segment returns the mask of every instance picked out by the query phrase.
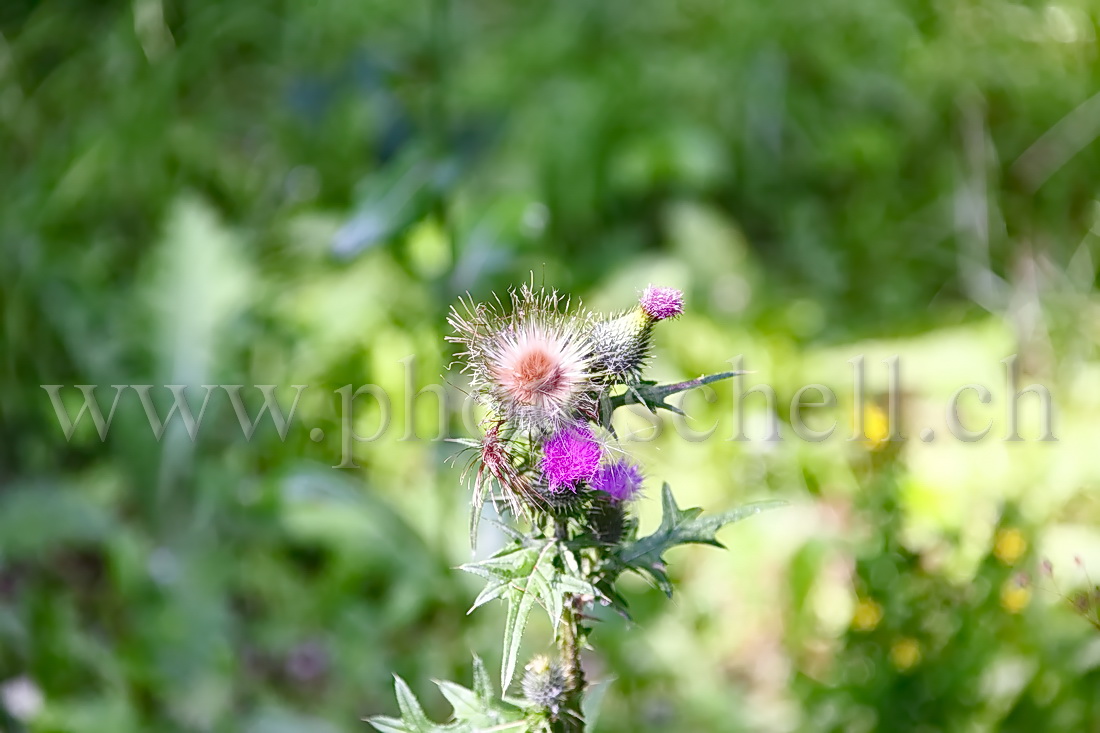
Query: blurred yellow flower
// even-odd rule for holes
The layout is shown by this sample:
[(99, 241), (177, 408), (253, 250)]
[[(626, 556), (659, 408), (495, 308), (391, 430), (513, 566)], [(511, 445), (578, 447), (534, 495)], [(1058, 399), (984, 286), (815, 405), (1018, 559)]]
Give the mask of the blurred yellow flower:
[(853, 628), (859, 631), (869, 631), (874, 629), (882, 619), (883, 613), (882, 607), (876, 602), (870, 599), (861, 599), (857, 605), (853, 614), (852, 623)]
[(1005, 528), (998, 531), (995, 536), (993, 553), (1004, 565), (1012, 565), (1026, 552), (1028, 545), (1027, 541), (1022, 531), (1016, 528)]
[(915, 639), (909, 638), (902, 638), (895, 642), (891, 648), (890, 653), (891, 660), (895, 667), (901, 671), (904, 671), (909, 669), (919, 662), (921, 656), (919, 643)]
[(1029, 588), (1020, 584), (1016, 579), (1010, 579), (1003, 584), (1000, 595), (1000, 602), (1003, 608), (1010, 613), (1015, 614), (1019, 613), (1028, 606), (1031, 598), (1031, 592)]
[(885, 411), (876, 404), (870, 403), (864, 408), (863, 419), (864, 431), (867, 438), (865, 444), (872, 450), (878, 450), (886, 443), (890, 435), (889, 419)]

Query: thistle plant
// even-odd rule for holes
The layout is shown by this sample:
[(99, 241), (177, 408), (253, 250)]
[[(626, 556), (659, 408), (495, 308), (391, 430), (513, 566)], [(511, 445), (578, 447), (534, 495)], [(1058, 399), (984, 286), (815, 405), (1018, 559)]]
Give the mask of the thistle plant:
[[(461, 441), (473, 455), (464, 474), (472, 488), (470, 539), (473, 546), (486, 501), (495, 505), (507, 543), (487, 559), (461, 566), (486, 582), (470, 611), (498, 599), (507, 605), (499, 694), (479, 657), (475, 657), (472, 689), (445, 680), (435, 683), (454, 708), (453, 720), (442, 725), (429, 720), (406, 683), (398, 676), (395, 687), (402, 718), (379, 716), (367, 719), (378, 731), (413, 733), (495, 731), (584, 731), (590, 701), (581, 656), (595, 627), (597, 607), (611, 607), (629, 620), (628, 606), (615, 584), (627, 571), (641, 575), (670, 597), (673, 591), (663, 555), (674, 546), (695, 543), (719, 546), (716, 531), (775, 503), (756, 503), (706, 517), (699, 508), (680, 509), (667, 482), (661, 487), (662, 521), (653, 533), (640, 537), (631, 504), (642, 494), (645, 476), (617, 439), (611, 420), (616, 409), (636, 403), (657, 410), (680, 411), (666, 399), (676, 393), (740, 374), (728, 371), (664, 386), (643, 379), (655, 324), (676, 319), (684, 310), (683, 293), (672, 288), (646, 287), (634, 309), (601, 317), (555, 292), (528, 284), (491, 303), (460, 302), (448, 316), (463, 372), (469, 376), (472, 394), (488, 411), (481, 439)], [(538, 606), (548, 615), (553, 633), (553, 646), (517, 670), (521, 643), (529, 618)]]

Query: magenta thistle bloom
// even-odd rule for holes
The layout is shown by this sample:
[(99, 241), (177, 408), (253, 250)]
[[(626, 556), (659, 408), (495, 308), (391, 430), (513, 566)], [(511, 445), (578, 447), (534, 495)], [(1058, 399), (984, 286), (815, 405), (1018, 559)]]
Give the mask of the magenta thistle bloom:
[(649, 285), (642, 294), (639, 302), (643, 311), (647, 316), (655, 321), (659, 321), (680, 316), (684, 311), (684, 299), (683, 292), (675, 288), (657, 287)]
[(540, 466), (550, 492), (559, 492), (566, 488), (576, 492), (576, 486), (579, 482), (591, 480), (598, 470), (603, 451), (588, 426), (571, 426), (559, 431), (545, 441)]
[(592, 488), (606, 493), (616, 501), (626, 501), (634, 498), (640, 491), (643, 479), (640, 468), (635, 464), (625, 459), (620, 460), (601, 466), (591, 481)]

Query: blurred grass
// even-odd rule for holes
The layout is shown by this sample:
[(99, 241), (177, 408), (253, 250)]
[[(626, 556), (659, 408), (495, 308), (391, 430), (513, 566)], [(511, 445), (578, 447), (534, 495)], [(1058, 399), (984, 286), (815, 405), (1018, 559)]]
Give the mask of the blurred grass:
[[(639, 581), (627, 589), (637, 623), (608, 618), (595, 635), (594, 675), (612, 677), (598, 731), (1100, 730), (1100, 637), (1057, 596), (1086, 582), (1074, 554), (1100, 576), (1097, 432), (1100, 303), (1096, 291), (1097, 148), (1090, 120), (1054, 127), (1100, 89), (1096, 3), (923, 2), (627, 3), (269, 2), (5, 2), (0, 18), (0, 540), (0, 729), (39, 731), (362, 731), (361, 715), (390, 710), (391, 671), (442, 712), (428, 678), (466, 679), (470, 651), (492, 660), (498, 645), (499, 609), (464, 615), (476, 589), (452, 567), (466, 560), (466, 499), (447, 443), (402, 439), (408, 408), (394, 400), (394, 431), (354, 450), (359, 469), (340, 469), (338, 387), (373, 383), (403, 395), (406, 357), (416, 355), (418, 389), (445, 370), (444, 311), (463, 290), (482, 297), (530, 275), (606, 309), (624, 308), (648, 281), (685, 288), (690, 314), (659, 332), (654, 376), (671, 380), (719, 370), (736, 355), (777, 391), (784, 441), (763, 442), (763, 398), (748, 397), (750, 442), (731, 441), (733, 385), (687, 398), (694, 428), (719, 427), (705, 443), (663, 438), (635, 445), (651, 477), (642, 521), (654, 523), (656, 486), (671, 479), (682, 501), (714, 509), (771, 494), (792, 504), (728, 532), (729, 553), (693, 547), (673, 557), (680, 593), (671, 604)], [(310, 384), (285, 442), (266, 424), (247, 442), (231, 409), (215, 398), (194, 444), (175, 426), (157, 443), (137, 402), (124, 399), (105, 443), (85, 421), (66, 442), (40, 384), (249, 384)], [(870, 391), (884, 389), (883, 358), (902, 355), (907, 444), (849, 444), (850, 358), (865, 353)], [(1056, 443), (1003, 443), (1003, 357), (1019, 352), (1024, 381), (1050, 385), (1057, 403)], [(823, 445), (794, 440), (784, 414), (795, 390), (816, 381), (838, 391), (841, 429)], [(923, 426), (942, 430), (945, 400), (967, 382), (990, 384), (992, 407), (965, 402), (967, 425), (997, 415), (991, 438), (977, 444), (913, 440)], [(439, 429), (432, 395), (417, 399), (413, 424), (423, 438)], [(1008, 562), (995, 554), (998, 532), (1018, 532), (1026, 547)], [(28, 717), (12, 701), (20, 679), (42, 694)], [(380, 414), (359, 399), (356, 432), (371, 434)], [(1037, 571), (1041, 557), (1053, 560), (1053, 580)]]

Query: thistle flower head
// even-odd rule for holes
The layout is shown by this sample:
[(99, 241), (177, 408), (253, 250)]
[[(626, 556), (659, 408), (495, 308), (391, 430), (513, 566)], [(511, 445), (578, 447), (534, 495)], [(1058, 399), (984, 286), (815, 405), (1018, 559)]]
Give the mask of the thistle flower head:
[(638, 302), (643, 312), (654, 321), (659, 321), (680, 316), (684, 311), (684, 299), (683, 292), (675, 288), (659, 287), (648, 285)]
[(496, 413), (496, 417), (524, 429), (550, 432), (594, 410), (593, 379), (587, 336), (592, 319), (585, 311), (569, 312), (569, 300), (563, 302), (557, 292), (525, 286), (510, 292), (510, 309), (499, 302), (495, 305), (464, 303), (464, 313), (453, 307), (448, 320), (456, 333), (448, 339), (466, 347), (458, 356), (464, 363), (463, 371), (469, 374), (476, 397)]
[(600, 467), (592, 478), (590, 484), (593, 489), (606, 493), (614, 500), (620, 502), (630, 500), (637, 496), (641, 489), (643, 478), (640, 468), (632, 462), (626, 459), (620, 459)]
[(525, 666), (525, 674), (521, 683), (524, 697), (535, 707), (549, 710), (552, 714), (556, 715), (564, 701), (566, 693), (572, 689), (572, 681), (561, 664), (544, 655), (537, 655)]
[(557, 493), (567, 489), (575, 491), (579, 483), (591, 480), (596, 473), (603, 453), (603, 449), (588, 426), (579, 424), (566, 427), (550, 436), (544, 443), (540, 467), (549, 491)]

